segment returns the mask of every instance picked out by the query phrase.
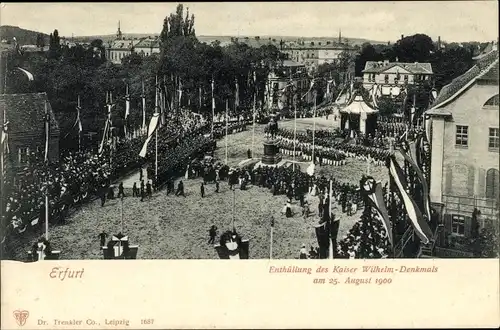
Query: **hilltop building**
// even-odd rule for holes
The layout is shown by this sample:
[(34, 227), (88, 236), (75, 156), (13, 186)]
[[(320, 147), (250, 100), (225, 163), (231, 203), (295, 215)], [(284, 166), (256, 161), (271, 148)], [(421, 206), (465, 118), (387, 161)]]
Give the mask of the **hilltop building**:
[(387, 96), (391, 95), (396, 96), (400, 94), (394, 91), (401, 91), (405, 86), (418, 84), (427, 82), (432, 84), (433, 74), (433, 70), (430, 63), (421, 63), (417, 62), (413, 63), (394, 62), (384, 61), (366, 61), (365, 68), (362, 72), (363, 74), (363, 87), (367, 90), (371, 90), (375, 84), (381, 88), (381, 94)]

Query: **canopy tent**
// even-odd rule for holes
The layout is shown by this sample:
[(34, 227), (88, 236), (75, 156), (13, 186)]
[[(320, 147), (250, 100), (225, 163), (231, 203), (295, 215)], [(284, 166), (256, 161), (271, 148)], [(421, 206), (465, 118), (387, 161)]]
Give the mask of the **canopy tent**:
[(350, 104), (344, 108), (340, 110), (341, 116), (341, 127), (348, 127), (349, 129), (358, 131), (362, 134), (373, 134), (376, 127), (376, 122), (378, 110), (373, 108), (365, 102), (362, 96), (358, 94), (354, 98)]

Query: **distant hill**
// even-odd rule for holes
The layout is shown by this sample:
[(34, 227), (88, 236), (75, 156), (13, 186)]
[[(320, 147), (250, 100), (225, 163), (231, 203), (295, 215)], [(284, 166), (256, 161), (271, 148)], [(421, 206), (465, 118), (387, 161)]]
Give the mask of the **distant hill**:
[[(290, 41), (295, 41), (302, 38), (305, 41), (313, 41), (318, 42), (325, 41), (337, 41), (339, 37), (308, 37), (286, 36), (275, 36), (267, 35), (265, 36), (260, 36), (260, 40), (264, 41), (267, 40), (275, 40), (279, 42), (279, 40)], [(247, 37), (251, 39), (255, 38), (255, 36), (216, 36), (200, 35), (196, 37), (202, 42), (210, 43), (217, 40), (223, 44), (231, 42), (231, 38), (237, 37), (241, 39)], [(75, 41), (89, 42), (95, 39), (100, 39), (105, 42), (110, 41), (115, 39), (115, 34), (109, 34), (107, 35), (81, 36), (74, 37)], [(349, 43), (353, 45), (360, 45), (366, 42), (373, 44), (386, 44), (386, 42), (377, 41), (360, 38), (351, 38), (347, 37), (342, 39), (348, 39)], [(158, 33), (153, 34), (141, 33), (134, 33), (126, 34), (126, 33), (122, 35), (128, 39), (138, 39), (146, 37), (151, 37), (158, 36)]]
[[(36, 44), (38, 32), (25, 29), (15, 26), (3, 25), (5, 26), (0, 26), (0, 40), (6, 40), (10, 43), (14, 36), (20, 45), (34, 45)], [(44, 36), (46, 46), (49, 44), (49, 35), (42, 33)]]

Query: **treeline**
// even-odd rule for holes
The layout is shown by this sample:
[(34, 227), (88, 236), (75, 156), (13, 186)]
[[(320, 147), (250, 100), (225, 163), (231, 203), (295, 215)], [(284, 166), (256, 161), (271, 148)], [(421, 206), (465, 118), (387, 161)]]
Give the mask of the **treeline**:
[[(77, 100), (80, 96), (82, 110), (81, 115), (84, 133), (91, 131), (99, 132), (103, 129), (106, 112), (106, 92), (110, 91), (117, 106), (113, 108), (113, 123), (119, 126), (125, 110), (124, 98), (127, 85), (131, 96), (131, 109), (130, 122), (131, 126), (139, 126), (142, 122), (142, 83), (146, 93), (146, 109), (148, 117), (154, 112), (155, 76), (159, 79), (170, 103), (173, 97), (178, 102), (178, 91), (182, 90), (181, 107), (191, 107), (196, 112), (211, 112), (212, 96), (211, 82), (214, 81), (214, 96), (217, 112), (225, 111), (226, 99), (233, 113), (253, 106), (253, 92), (257, 90), (259, 104), (263, 103), (266, 78), (269, 72), (278, 66), (283, 56), (275, 46), (266, 45), (256, 49), (240, 43), (235, 43), (223, 47), (219, 43), (205, 44), (197, 40), (194, 28), (194, 15), (184, 15), (183, 5), (179, 5), (176, 12), (165, 18), (165, 22), (161, 34), (161, 53), (146, 57), (133, 53), (123, 59), (121, 66), (106, 61), (105, 48), (101, 40), (94, 40), (88, 48), (78, 46), (70, 48), (60, 44), (57, 30), (52, 33), (48, 44), (50, 48), (47, 53), (38, 52), (21, 54), (14, 52), (10, 53), (7, 60), (8, 67), (6, 93), (46, 92), (59, 121), (62, 137), (70, 134), (69, 138), (77, 136), (73, 127), (76, 117)], [(19, 65), (34, 74), (34, 81), (29, 83), (19, 70), (15, 70)], [(236, 81), (238, 84), (239, 106), (235, 106)]]
[(356, 76), (361, 76), (367, 61), (380, 61), (389, 60), (391, 63), (396, 61), (410, 63), (419, 62), (423, 63), (426, 62), (431, 63), (434, 72), (435, 86), (438, 90), (455, 78), (462, 74), (472, 67), (473, 63), (472, 58), (477, 54), (479, 50), (484, 48), (487, 43), (472, 42), (459, 44), (457, 43), (449, 43), (447, 44), (433, 41), (430, 37), (424, 34), (415, 34), (415, 35), (404, 37), (393, 44), (381, 45), (373, 45), (369, 43), (363, 43), (360, 54), (356, 57), (355, 64), (355, 68)]

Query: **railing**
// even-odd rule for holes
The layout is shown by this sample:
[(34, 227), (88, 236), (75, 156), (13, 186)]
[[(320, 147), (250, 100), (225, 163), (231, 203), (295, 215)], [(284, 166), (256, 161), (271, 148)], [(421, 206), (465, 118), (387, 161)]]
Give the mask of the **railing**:
[(446, 248), (441, 247), (437, 247), (436, 246), (435, 251), (436, 256), (447, 258), (445, 257), (456, 258), (471, 258), (474, 256), (472, 252), (468, 252)]

